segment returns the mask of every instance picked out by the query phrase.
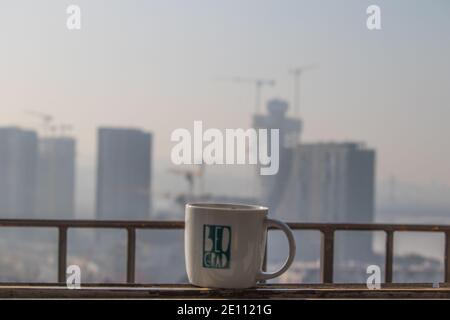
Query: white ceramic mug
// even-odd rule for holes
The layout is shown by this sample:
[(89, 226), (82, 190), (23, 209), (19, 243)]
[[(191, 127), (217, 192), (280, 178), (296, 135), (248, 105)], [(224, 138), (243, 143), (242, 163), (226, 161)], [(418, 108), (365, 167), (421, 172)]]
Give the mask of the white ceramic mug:
[[(260, 206), (246, 205), (195, 203), (186, 205), (185, 216), (185, 255), (187, 275), (191, 284), (202, 287), (221, 288), (247, 288), (255, 286), (258, 281), (274, 278), (285, 272), (294, 260), (296, 248), (294, 238), (290, 229), (285, 223), (268, 218), (268, 208)], [(262, 265), (265, 252), (267, 230), (270, 226), (281, 229), (286, 234), (289, 244), (289, 255), (284, 265), (278, 271), (271, 273), (262, 271)]]

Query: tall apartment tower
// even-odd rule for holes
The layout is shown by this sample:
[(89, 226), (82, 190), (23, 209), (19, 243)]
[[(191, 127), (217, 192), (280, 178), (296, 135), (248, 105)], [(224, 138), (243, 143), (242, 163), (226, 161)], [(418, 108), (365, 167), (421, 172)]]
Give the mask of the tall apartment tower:
[[(375, 169), (375, 151), (355, 143), (318, 143), (316, 144), (302, 144), (298, 150), (299, 155), (300, 173), (298, 177), (300, 184), (300, 196), (298, 197), (299, 219), (302, 222), (339, 223), (374, 223)], [(372, 254), (372, 237), (371, 233), (359, 234), (345, 233), (335, 244), (336, 249), (341, 253), (341, 258), (346, 260), (351, 259), (357, 252), (361, 259), (369, 258)]]
[[(286, 101), (279, 99), (273, 99), (268, 101), (267, 106), (267, 113), (254, 115), (253, 120), (253, 127), (257, 129), (279, 129), (279, 170), (277, 174), (269, 176), (260, 176), (258, 183), (261, 187), (259, 198), (262, 204), (269, 207), (271, 215), (280, 219), (287, 221), (297, 221), (298, 213), (293, 206), (298, 198), (298, 182), (295, 178), (298, 168), (298, 164), (296, 151), (299, 143), (302, 126), (301, 120), (286, 116), (289, 106)], [(267, 150), (271, 150), (270, 132), (267, 137), (269, 145)], [(256, 172), (260, 172), (258, 167)]]
[(134, 220), (147, 219), (150, 217), (151, 205), (151, 165), (152, 143), (152, 135), (143, 131), (135, 129), (107, 128), (100, 128), (98, 132), (97, 189), (97, 206), (96, 211), (97, 219), (121, 219)]
[(37, 194), (37, 206), (36, 210), (39, 218), (60, 219), (74, 219), (75, 172), (76, 144), (75, 139), (68, 137), (48, 137), (39, 139), (38, 150), (38, 168), (37, 179), (38, 183)]
[(0, 128), (0, 218), (34, 218), (35, 211), (36, 191), (37, 155), (37, 147), (38, 143), (37, 134), (33, 131), (25, 130), (13, 127)]

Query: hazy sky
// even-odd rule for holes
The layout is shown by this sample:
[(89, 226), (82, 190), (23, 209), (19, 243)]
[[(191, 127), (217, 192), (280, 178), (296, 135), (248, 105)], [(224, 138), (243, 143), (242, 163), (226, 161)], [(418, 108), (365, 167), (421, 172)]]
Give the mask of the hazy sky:
[[(203, 120), (206, 127), (233, 128), (249, 126), (254, 103), (254, 88), (248, 85), (216, 80), (221, 77), (238, 75), (274, 78), (278, 82), (276, 87), (264, 90), (264, 99), (272, 97), (292, 98), (292, 80), (287, 69), (298, 65), (317, 63), (321, 67), (303, 77), (301, 111), (305, 124), (303, 140), (352, 140), (363, 141), (377, 150), (379, 180), (393, 174), (400, 179), (417, 183), (435, 182), (450, 185), (450, 2), (446, 0), (347, 1), (227, 0), (218, 1), (170, 0), (152, 1), (48, 0), (1, 0), (0, 7), (0, 125), (36, 126), (38, 121), (22, 111), (32, 109), (52, 114), (63, 123), (71, 123), (79, 143), (79, 160), (82, 166), (94, 166), (97, 125), (110, 125), (139, 127), (153, 132), (156, 136), (155, 157), (158, 165), (167, 166), (171, 147), (170, 134), (176, 127), (192, 128), (193, 120)], [(66, 27), (66, 9), (69, 4), (78, 4), (82, 11), (82, 30), (69, 32)], [(366, 7), (377, 3), (382, 9), (382, 31), (369, 31), (366, 27)]]

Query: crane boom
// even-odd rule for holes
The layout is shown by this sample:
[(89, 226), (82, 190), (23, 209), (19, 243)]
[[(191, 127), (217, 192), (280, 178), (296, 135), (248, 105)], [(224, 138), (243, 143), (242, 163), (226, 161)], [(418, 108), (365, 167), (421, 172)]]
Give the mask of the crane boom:
[(297, 67), (290, 70), (290, 74), (292, 74), (294, 78), (294, 99), (293, 103), (294, 115), (295, 117), (299, 117), (299, 111), (300, 113), (299, 106), (299, 101), (300, 95), (299, 97), (300, 85), (300, 78), (302, 74), (306, 71), (311, 70), (318, 68), (319, 67), (315, 64), (305, 65), (307, 66)]
[(245, 77), (235, 76), (230, 79), (232, 82), (237, 83), (249, 83), (254, 85), (255, 87), (255, 110), (256, 114), (260, 113), (261, 95), (262, 88), (265, 86), (275, 86), (276, 83), (275, 80), (270, 79), (254, 78), (249, 78)]

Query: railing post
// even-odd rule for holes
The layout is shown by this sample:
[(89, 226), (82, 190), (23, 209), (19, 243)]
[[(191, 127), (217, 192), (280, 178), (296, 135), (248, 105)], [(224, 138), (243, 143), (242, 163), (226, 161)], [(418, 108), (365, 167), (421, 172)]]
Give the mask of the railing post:
[(445, 267), (445, 274), (444, 278), (446, 283), (449, 283), (450, 281), (450, 232), (446, 231), (448, 232), (445, 232), (445, 263), (444, 261)]
[(127, 283), (134, 283), (135, 281), (135, 261), (136, 241), (136, 233), (135, 228), (127, 228)]
[(334, 248), (334, 230), (327, 229), (323, 229), (321, 232), (321, 283), (333, 283)]
[(390, 230), (384, 232), (386, 232), (386, 237), (385, 258), (385, 283), (392, 283), (393, 277), (393, 256), (394, 236), (394, 232)]
[(58, 282), (61, 283), (65, 283), (66, 281), (67, 256), (67, 227), (63, 226), (58, 228), (59, 233), (58, 252)]

